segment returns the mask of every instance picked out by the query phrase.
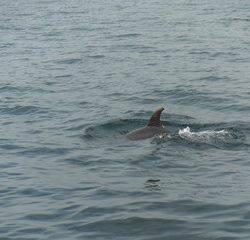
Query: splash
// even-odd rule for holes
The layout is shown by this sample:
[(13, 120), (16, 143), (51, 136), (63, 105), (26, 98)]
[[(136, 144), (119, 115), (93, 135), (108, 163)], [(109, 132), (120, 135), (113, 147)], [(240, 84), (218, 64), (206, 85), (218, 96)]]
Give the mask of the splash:
[(179, 130), (179, 135), (182, 137), (194, 137), (198, 138), (197, 137), (201, 138), (208, 137), (220, 137), (228, 134), (229, 132), (226, 130), (221, 130), (217, 131), (213, 130), (209, 130), (197, 132), (191, 132), (190, 128), (188, 127), (185, 128), (181, 130)]
[(229, 129), (229, 130), (224, 129), (222, 130), (208, 130), (196, 132), (192, 132), (189, 127), (185, 127), (187, 128), (181, 129), (179, 130), (178, 134), (181, 138), (194, 143), (203, 143), (219, 147), (219, 146), (224, 145), (238, 144), (242, 142), (243, 140), (242, 136), (240, 136), (234, 131)]

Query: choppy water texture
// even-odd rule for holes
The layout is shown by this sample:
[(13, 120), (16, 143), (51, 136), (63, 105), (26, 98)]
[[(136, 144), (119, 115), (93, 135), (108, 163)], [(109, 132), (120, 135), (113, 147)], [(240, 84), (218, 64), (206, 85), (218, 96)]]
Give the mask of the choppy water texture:
[[(76, 239), (187, 240), (250, 239), (250, 116), (250, 30), (250, 2), (241, 0), (199, 1), (174, 0), (140, 1), (94, 1), (22, 0), (12, 1), (0, 0), (0, 81), (0, 120), (1, 124), (0, 137), (0, 239)], [(154, 109), (161, 106), (168, 110), (162, 114), (162, 119), (169, 132), (168, 136), (160, 136), (142, 141), (129, 141), (124, 136), (128, 131), (145, 125)]]

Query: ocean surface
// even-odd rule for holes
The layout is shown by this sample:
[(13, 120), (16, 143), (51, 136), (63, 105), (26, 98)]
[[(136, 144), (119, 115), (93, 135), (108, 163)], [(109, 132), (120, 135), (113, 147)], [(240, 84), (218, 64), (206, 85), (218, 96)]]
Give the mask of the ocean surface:
[[(65, 0), (0, 0), (0, 188), (0, 240), (58, 239), (63, 240), (221, 240), (250, 240), (250, 234), (250, 1), (246, 0), (154, 0), (150, 1), (116, 0)], [(130, 141), (124, 137), (129, 131), (144, 126), (157, 107), (165, 107), (161, 120), (168, 130), (168, 135), (140, 141)]]

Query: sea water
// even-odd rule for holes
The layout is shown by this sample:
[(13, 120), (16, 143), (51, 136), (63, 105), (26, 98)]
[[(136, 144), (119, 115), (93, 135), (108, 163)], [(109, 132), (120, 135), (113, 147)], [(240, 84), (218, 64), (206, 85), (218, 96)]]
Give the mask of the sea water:
[[(250, 239), (250, 116), (250, 14), (250, 2), (241, 0), (200, 1), (190, 0), (116, 1), (86, 0), (20, 0), (12, 1), (0, 0), (0, 146), (0, 239), (77, 239), (186, 240)], [(159, 107), (165, 107), (162, 120), (168, 131), (167, 135), (141, 141), (130, 141), (125, 138), (127, 132), (146, 125), (153, 111)]]

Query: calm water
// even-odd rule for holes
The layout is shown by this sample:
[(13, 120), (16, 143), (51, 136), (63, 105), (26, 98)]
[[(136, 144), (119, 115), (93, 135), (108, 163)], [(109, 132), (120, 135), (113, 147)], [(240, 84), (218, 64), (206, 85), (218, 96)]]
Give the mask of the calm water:
[[(76, 239), (187, 240), (250, 239), (250, 46), (250, 2), (245, 0), (198, 1), (190, 0), (125, 1), (119, 0), (95, 1), (24, 0), (10, 1), (0, 0), (0, 81), (0, 123), (0, 239)], [(166, 107), (167, 111), (163, 113), (162, 119), (171, 134), (167, 137), (134, 142), (125, 139), (124, 134), (131, 130), (145, 125), (152, 112), (159, 106)]]

